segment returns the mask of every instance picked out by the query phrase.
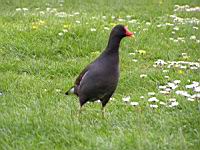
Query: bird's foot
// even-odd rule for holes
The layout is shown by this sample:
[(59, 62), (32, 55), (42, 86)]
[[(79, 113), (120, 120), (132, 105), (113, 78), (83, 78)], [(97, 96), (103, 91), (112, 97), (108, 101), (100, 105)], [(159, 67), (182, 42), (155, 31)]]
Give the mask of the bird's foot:
[(82, 111), (82, 107), (80, 105), (77, 115), (78, 119), (81, 115)]

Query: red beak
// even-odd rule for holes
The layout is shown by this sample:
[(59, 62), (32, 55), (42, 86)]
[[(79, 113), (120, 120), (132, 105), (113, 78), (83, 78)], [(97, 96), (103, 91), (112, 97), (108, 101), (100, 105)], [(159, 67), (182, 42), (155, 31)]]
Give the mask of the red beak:
[(124, 27), (125, 31), (125, 35), (128, 37), (132, 37), (133, 36), (133, 32), (130, 32), (127, 27)]

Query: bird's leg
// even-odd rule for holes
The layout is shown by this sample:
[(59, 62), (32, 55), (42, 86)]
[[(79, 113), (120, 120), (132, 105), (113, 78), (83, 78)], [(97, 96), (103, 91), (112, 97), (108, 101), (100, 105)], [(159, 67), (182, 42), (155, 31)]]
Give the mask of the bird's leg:
[(102, 118), (105, 118), (105, 107), (103, 105), (101, 109), (102, 113)]
[(108, 95), (104, 97), (101, 99), (100, 98), (102, 105), (102, 117), (105, 118), (105, 107), (107, 103), (112, 95), (113, 94), (109, 95)]
[(80, 104), (78, 112), (78, 117), (80, 117), (82, 110), (82, 106)]
[(88, 101), (84, 99), (81, 99), (79, 100), (80, 104), (78, 112), (78, 118), (80, 116), (82, 111), (82, 106)]

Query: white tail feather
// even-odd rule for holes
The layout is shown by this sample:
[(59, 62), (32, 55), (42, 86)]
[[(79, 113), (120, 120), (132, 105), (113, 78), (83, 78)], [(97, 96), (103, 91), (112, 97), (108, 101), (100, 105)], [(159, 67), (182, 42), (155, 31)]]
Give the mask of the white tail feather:
[(74, 88), (75, 87), (71, 88), (69, 92), (70, 94), (74, 94)]

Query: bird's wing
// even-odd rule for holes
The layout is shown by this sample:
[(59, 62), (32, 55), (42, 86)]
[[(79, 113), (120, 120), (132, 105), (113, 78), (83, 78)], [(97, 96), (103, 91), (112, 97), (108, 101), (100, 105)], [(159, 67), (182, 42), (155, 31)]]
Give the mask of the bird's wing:
[(75, 85), (78, 85), (76, 86), (80, 85), (81, 81), (88, 71), (90, 66), (89, 64), (85, 69), (82, 69), (84, 70), (80, 73), (75, 82)]

